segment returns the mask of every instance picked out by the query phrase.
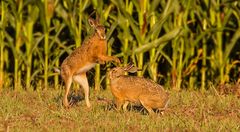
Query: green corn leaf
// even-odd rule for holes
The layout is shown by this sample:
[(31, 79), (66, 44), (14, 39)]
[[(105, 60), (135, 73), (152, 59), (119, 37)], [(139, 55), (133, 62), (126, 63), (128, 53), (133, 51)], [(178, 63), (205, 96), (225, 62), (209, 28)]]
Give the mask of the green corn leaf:
[(169, 41), (174, 38), (180, 33), (181, 29), (182, 28), (178, 27), (176, 28), (164, 35), (158, 39), (154, 40), (153, 42), (147, 43), (139, 47), (134, 50), (134, 53), (138, 53), (145, 52), (151, 49), (151, 48), (155, 48), (159, 46), (161, 44), (165, 42)]
[(230, 54), (232, 50), (235, 45), (235, 44), (239, 43), (237, 42), (240, 38), (240, 28), (238, 28), (231, 39), (229, 43), (229, 44), (226, 45), (226, 49), (224, 53), (224, 60), (223, 58), (224, 61), (222, 62), (226, 62), (229, 57)]
[(108, 37), (105, 39), (109, 40), (112, 35), (112, 34), (117, 27), (118, 23), (116, 20), (115, 22), (111, 24), (111, 26), (106, 35)]

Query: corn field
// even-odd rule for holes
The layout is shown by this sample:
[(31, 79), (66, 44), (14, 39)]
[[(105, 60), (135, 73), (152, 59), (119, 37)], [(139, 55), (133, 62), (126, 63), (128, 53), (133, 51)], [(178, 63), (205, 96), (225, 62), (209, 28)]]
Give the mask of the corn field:
[[(156, 82), (163, 84), (174, 90), (189, 89), (195, 89), (206, 90), (212, 84), (220, 84), (240, 82), (240, 2), (237, 0), (152, 0), (111, 0), (107, 1), (95, 0), (1, 0), (0, 15), (0, 88), (19, 90), (39, 90), (53, 88), (57, 89), (61, 87), (63, 83), (59, 75), (53, 72), (53, 67), (59, 67), (64, 59), (90, 35), (93, 31), (90, 27), (87, 20), (90, 14), (95, 11), (100, 17), (100, 21), (106, 28), (106, 32), (108, 43), (108, 55), (115, 55), (121, 59), (123, 65), (127, 65), (131, 60), (140, 70), (137, 75), (152, 79)], [(110, 63), (104, 65), (97, 65), (94, 70), (88, 72), (89, 81), (91, 86), (98, 90), (103, 86), (108, 86), (108, 82), (107, 71), (114, 65)]]

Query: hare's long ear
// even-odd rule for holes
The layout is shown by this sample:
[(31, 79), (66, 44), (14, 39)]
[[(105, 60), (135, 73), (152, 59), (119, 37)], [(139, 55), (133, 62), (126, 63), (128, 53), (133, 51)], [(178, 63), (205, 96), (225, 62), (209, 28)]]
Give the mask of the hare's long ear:
[(138, 68), (134, 66), (132, 68), (128, 70), (128, 72), (133, 73), (137, 72), (138, 70)]
[(96, 23), (99, 24), (100, 23), (100, 19), (98, 14), (96, 12)]
[(88, 18), (88, 21), (89, 25), (95, 29), (96, 27), (96, 21), (92, 18)]
[(96, 23), (97, 25), (96, 20), (93, 19), (92, 16), (96, 11), (94, 10), (89, 16), (88, 21), (89, 25), (94, 28), (96, 28)]
[(124, 69), (124, 71), (132, 73), (134, 73), (138, 71), (138, 68), (134, 66), (134, 64), (132, 62), (128, 64)]
[(128, 65), (123, 68), (125, 70), (123, 71), (128, 71), (130, 69), (134, 66), (133, 63), (130, 62)]

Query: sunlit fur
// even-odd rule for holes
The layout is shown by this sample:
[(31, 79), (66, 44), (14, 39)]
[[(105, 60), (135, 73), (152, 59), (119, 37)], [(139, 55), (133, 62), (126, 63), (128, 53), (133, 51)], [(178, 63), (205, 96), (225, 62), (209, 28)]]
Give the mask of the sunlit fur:
[(65, 83), (65, 93), (63, 101), (64, 106), (66, 107), (70, 106), (67, 98), (68, 96), (72, 81), (74, 81), (81, 85), (84, 90), (87, 107), (90, 107), (89, 94), (89, 88), (88, 81), (86, 76), (86, 72), (92, 68), (98, 63), (103, 64), (107, 61), (114, 61), (118, 63), (120, 62), (118, 58), (111, 56), (107, 56), (107, 44), (105, 32), (105, 28), (101, 25), (100, 25), (98, 21), (91, 18), (88, 19), (89, 23), (91, 27), (95, 29), (95, 33), (88, 39), (83, 42), (82, 46), (75, 49), (62, 63), (60, 73), (61, 71), (61, 76)]
[[(162, 111), (166, 108), (169, 101), (169, 97), (168, 93), (165, 92), (162, 86), (152, 81), (152, 80), (141, 77), (124, 75), (124, 72), (129, 72), (134, 68), (136, 68), (129, 65), (125, 67), (117, 67), (110, 70), (109, 74), (111, 91), (115, 99), (118, 111), (122, 106), (123, 104), (123, 109), (126, 110), (126, 108), (129, 102), (137, 103), (141, 103), (147, 110), (150, 114), (154, 113), (152, 109), (157, 109)], [(133, 70), (136, 71), (138, 70)]]

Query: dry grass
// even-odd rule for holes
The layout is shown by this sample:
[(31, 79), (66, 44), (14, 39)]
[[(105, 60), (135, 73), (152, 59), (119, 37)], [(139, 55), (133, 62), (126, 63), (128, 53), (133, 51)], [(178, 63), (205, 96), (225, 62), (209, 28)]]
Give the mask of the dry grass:
[(92, 91), (91, 98), (92, 108), (88, 109), (83, 101), (76, 95), (72, 95), (77, 102), (69, 109), (64, 109), (61, 103), (62, 95), (62, 91), (53, 91), (31, 92), (22, 92), (4, 91), (0, 94), (1, 98), (0, 103), (1, 107), (0, 114), (0, 131), (10, 130), (11, 131), (66, 131), (134, 131), (157, 131), (161, 130), (172, 131), (240, 131), (239, 121), (240, 123), (240, 100), (235, 96), (230, 95), (222, 96), (214, 95), (210, 93), (188, 92), (184, 91), (177, 93), (171, 91), (171, 103), (163, 116), (158, 115), (150, 116), (146, 115), (147, 112), (138, 106), (129, 106), (129, 111), (125, 112), (115, 112), (113, 103), (111, 105), (112, 94), (108, 91), (103, 91), (96, 93)]

